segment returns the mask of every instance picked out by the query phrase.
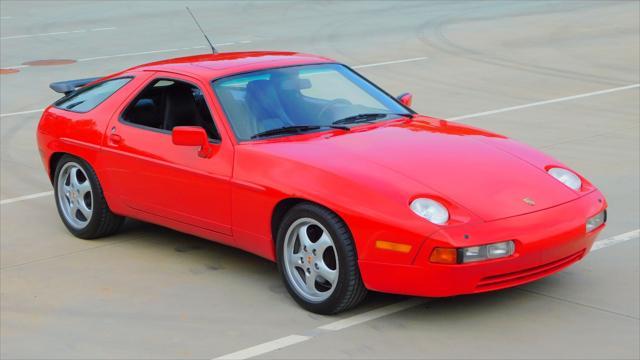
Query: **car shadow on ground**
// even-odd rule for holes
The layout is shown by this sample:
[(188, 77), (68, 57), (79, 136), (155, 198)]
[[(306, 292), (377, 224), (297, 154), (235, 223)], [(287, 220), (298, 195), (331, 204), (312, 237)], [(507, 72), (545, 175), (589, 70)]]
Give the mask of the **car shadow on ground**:
[[(259, 292), (280, 298), (291, 303), (291, 306), (297, 306), (288, 294), (282, 282), (275, 263), (257, 256), (235, 248), (159, 226), (134, 220), (127, 220), (121, 231), (110, 240), (115, 243), (124, 243), (135, 248), (132, 254), (141, 252), (162, 252), (167, 261), (187, 262), (188, 271), (195, 276), (202, 276), (222, 271), (228, 276), (242, 280), (252, 280), (245, 285), (263, 287)], [(420, 312), (420, 309), (426, 309), (430, 313), (437, 309), (440, 316), (451, 316), (456, 319), (460, 314), (471, 315), (490, 314), (506, 305), (517, 306), (523, 297), (531, 296), (529, 291), (522, 287), (491, 292), (444, 298), (425, 298), (425, 303), (416, 307), (412, 313)], [(355, 309), (344, 313), (339, 317), (345, 317), (408, 299), (407, 296), (370, 292), (364, 302)], [(562, 286), (562, 277), (552, 277), (540, 281), (549, 283), (551, 287)], [(309, 314), (314, 318), (324, 318), (319, 315)], [(132, 255), (131, 262), (137, 259)], [(227, 296), (236, 296), (232, 292)]]

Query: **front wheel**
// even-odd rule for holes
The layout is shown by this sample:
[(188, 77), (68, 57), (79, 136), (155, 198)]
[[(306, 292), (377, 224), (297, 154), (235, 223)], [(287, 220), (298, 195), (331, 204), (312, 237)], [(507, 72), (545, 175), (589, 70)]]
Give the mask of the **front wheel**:
[(124, 218), (114, 214), (110, 211), (103, 194), (102, 189), (95, 172), (88, 163), (81, 159), (70, 155), (65, 155), (59, 161), (56, 168), (54, 182), (54, 190), (58, 212), (64, 224), (71, 233), (77, 237), (84, 239), (94, 239), (115, 233), (123, 223)]
[(347, 310), (355, 306), (363, 300), (367, 292), (361, 280), (353, 238), (345, 223), (335, 214), (327, 209), (310, 203), (302, 203), (292, 208), (285, 217), (279, 227), (277, 242), (278, 266), (288, 292), (304, 309), (321, 314), (333, 314)]

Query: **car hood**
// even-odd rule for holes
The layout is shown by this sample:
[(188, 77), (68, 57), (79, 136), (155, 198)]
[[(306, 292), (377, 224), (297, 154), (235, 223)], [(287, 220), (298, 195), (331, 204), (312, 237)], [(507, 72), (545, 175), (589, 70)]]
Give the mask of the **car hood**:
[[(303, 137), (290, 137), (286, 144), (286, 154), (298, 161), (312, 162), (315, 167), (323, 167), (323, 163), (333, 162), (332, 169), (349, 166), (352, 172), (356, 167), (362, 174), (373, 168), (379, 170), (367, 176), (384, 176), (388, 172), (399, 174), (425, 187), (411, 189), (415, 196), (441, 196), (462, 206), (486, 221), (519, 215), (548, 208), (576, 199), (579, 195), (546, 173), (544, 166), (557, 164), (556, 161), (530, 149), (523, 151), (522, 145), (502, 136), (471, 127), (426, 117), (417, 117), (412, 120), (398, 120), (357, 127), (348, 132), (335, 132), (330, 135)], [(335, 162), (342, 162), (341, 166), (335, 166)]]

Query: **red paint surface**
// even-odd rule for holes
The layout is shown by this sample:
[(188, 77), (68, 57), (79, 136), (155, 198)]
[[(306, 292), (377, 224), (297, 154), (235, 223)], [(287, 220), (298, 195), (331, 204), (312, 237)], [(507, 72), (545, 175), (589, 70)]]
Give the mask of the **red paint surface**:
[[(275, 256), (271, 222), (274, 209), (281, 201), (294, 198), (315, 202), (336, 212), (348, 225), (355, 239), (362, 276), (366, 286), (377, 291), (426, 296), (444, 296), (492, 290), (512, 286), (546, 276), (584, 257), (601, 229), (585, 234), (585, 220), (607, 207), (602, 194), (584, 178), (580, 192), (569, 189), (546, 173), (546, 167), (563, 165), (554, 159), (505, 137), (472, 127), (423, 116), (355, 126), (351, 132), (335, 130), (258, 141), (238, 143), (209, 84), (212, 79), (236, 73), (272, 67), (327, 62), (332, 60), (298, 53), (251, 52), (195, 56), (163, 61), (132, 68), (111, 76), (133, 75), (134, 79), (92, 111), (80, 114), (49, 107), (45, 110), (38, 128), (38, 143), (47, 172), (53, 153), (68, 153), (84, 158), (95, 168), (110, 207), (115, 213), (155, 223), (240, 248), (272, 260)], [(117, 118), (140, 89), (154, 79), (167, 76), (188, 81), (201, 87), (222, 138), (220, 143), (212, 144), (212, 157), (198, 157), (198, 148), (173, 145), (171, 134), (150, 131), (122, 124)], [(433, 247), (464, 247), (506, 240), (515, 240), (517, 252), (510, 258), (459, 265), (440, 265), (428, 262)], [(418, 196), (432, 197), (447, 205), (451, 215), (448, 224), (439, 227), (415, 215), (409, 208), (409, 203)], [(404, 253), (375, 248), (376, 240), (411, 244), (411, 251)], [(535, 200), (535, 207), (521, 200), (527, 197)], [(115, 142), (110, 135), (114, 127), (119, 139)]]

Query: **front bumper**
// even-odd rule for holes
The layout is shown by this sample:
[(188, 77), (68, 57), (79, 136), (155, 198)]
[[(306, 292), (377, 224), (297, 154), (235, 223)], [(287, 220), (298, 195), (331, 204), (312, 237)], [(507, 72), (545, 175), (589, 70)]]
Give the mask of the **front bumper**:
[[(587, 219), (606, 208), (606, 203), (601, 193), (597, 190), (576, 200), (551, 208), (519, 216), (478, 224), (457, 226), (443, 229), (430, 236), (423, 245), (411, 265), (405, 265), (363, 260), (359, 261), (362, 278), (367, 288), (371, 290), (399, 294), (432, 297), (441, 297), (489, 291), (515, 286), (542, 278), (558, 271), (583, 258), (589, 251), (597, 236), (604, 226), (586, 234), (585, 224)], [(435, 264), (428, 261), (434, 247), (464, 247), (491, 243), (513, 239), (516, 245), (515, 254), (507, 258), (455, 265)]]

